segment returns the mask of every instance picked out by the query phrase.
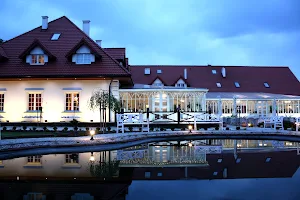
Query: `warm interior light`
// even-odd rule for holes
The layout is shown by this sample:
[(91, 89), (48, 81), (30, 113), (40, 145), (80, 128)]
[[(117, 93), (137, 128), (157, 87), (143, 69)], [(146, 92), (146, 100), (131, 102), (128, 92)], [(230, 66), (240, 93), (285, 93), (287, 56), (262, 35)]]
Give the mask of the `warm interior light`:
[(253, 125), (250, 123), (248, 123), (248, 127), (251, 127)]
[(192, 130), (193, 127), (191, 126), (193, 125), (189, 125), (188, 128), (190, 130)]
[(149, 105), (146, 105), (146, 108), (149, 108)]
[(192, 147), (193, 145), (190, 141), (188, 144), (189, 147)]
[(240, 103), (240, 100), (237, 100), (236, 103)]
[(289, 101), (283, 101), (286, 103), (291, 103), (291, 101), (287, 100)]
[(90, 130), (90, 134), (92, 137), (95, 133), (95, 130)]
[(91, 154), (90, 161), (90, 162), (94, 162), (95, 161), (95, 157), (92, 155)]

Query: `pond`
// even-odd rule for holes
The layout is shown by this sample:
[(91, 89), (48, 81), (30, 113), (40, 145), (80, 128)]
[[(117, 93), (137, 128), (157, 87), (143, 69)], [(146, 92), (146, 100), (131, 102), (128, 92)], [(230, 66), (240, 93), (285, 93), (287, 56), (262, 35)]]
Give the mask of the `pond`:
[(296, 143), (285, 141), (239, 140), (199, 140), (195, 141), (174, 141), (150, 143), (117, 150), (97, 152), (84, 152), (60, 154), (34, 155), (0, 160), (0, 200), (39, 199), (75, 199), (144, 199), (186, 199), (190, 198), (205, 199), (300, 199), (300, 193), (298, 186), (300, 182), (300, 174), (299, 167), (300, 163), (299, 150)]

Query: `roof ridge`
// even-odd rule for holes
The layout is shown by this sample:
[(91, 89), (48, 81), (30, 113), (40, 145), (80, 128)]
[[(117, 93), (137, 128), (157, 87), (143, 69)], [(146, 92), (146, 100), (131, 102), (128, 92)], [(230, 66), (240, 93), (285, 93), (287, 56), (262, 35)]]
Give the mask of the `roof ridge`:
[[(10, 41), (18, 38), (31, 32), (36, 30), (37, 29), (41, 28), (43, 26), (39, 26), (26, 32), (16, 36), (8, 40), (4, 41), (1, 45), (2, 45)], [(47, 23), (49, 24), (54, 22), (63, 18), (65, 18), (69, 19), (65, 16), (61, 16), (63, 17), (60, 17), (49, 22)]]
[(237, 65), (209, 65), (211, 66), (205, 65), (161, 65), (157, 64), (159, 65), (129, 65), (132, 67), (208, 67), (206, 68), (213, 67), (241, 67), (258, 68), (272, 68), (270, 67), (275, 68), (290, 68), (287, 66), (251, 66), (247, 65), (243, 66)]
[(104, 53), (112, 60), (127, 73), (130, 74), (131, 74), (127, 69), (119, 64), (117, 60), (116, 60), (112, 57), (101, 47), (88, 35), (83, 31), (75, 24), (68, 18), (66, 17), (67, 20), (73, 25), (82, 33), (90, 40), (90, 42), (94, 43), (100, 50)]

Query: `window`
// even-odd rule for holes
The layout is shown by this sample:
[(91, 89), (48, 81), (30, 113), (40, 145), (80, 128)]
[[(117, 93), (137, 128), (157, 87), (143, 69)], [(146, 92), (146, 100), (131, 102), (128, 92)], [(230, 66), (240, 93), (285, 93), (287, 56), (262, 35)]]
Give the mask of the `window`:
[(41, 163), (41, 157), (43, 156), (39, 155), (36, 155), (38, 156), (28, 156), (27, 158), (27, 162), (30, 163)]
[(270, 87), (268, 83), (266, 82), (264, 82), (264, 86), (267, 88), (269, 88)]
[(66, 99), (65, 110), (68, 111), (79, 111), (79, 94), (78, 92), (76, 93), (66, 93)]
[(269, 157), (267, 157), (265, 161), (266, 162), (270, 162), (271, 158)]
[(220, 88), (221, 88), (221, 83), (217, 82), (219, 83), (216, 83), (217, 87)]
[(4, 94), (3, 93), (1, 94), (0, 92), (0, 111), (4, 111)]
[(28, 110), (31, 111), (41, 110), (42, 104), (42, 94), (40, 93), (29, 93), (28, 96)]
[(31, 54), (31, 64), (34, 65), (41, 65), (45, 64), (45, 62), (44, 55), (33, 54), (32, 56)]
[(78, 53), (77, 56), (76, 64), (91, 64), (91, 54), (87, 53)]
[(212, 70), (212, 74), (216, 74), (217, 73), (216, 70)]
[(79, 161), (79, 158), (78, 160), (79, 154), (66, 154), (65, 157), (65, 162), (68, 164), (77, 163), (78, 165)]
[(213, 175), (216, 176), (217, 176), (218, 172), (214, 172)]
[(236, 163), (240, 163), (241, 159), (242, 158), (237, 158), (236, 161)]
[(150, 178), (151, 176), (151, 172), (145, 172), (145, 178)]
[(162, 72), (161, 68), (160, 70), (159, 68), (157, 71), (157, 74), (161, 74)]
[(46, 196), (41, 193), (28, 193), (26, 196), (25, 194), (23, 199), (34, 200), (42, 200), (46, 199)]
[(239, 88), (240, 86), (241, 85), (237, 82), (234, 83), (236, 88)]
[(58, 40), (61, 34), (59, 33), (54, 33), (51, 39), (52, 40)]
[(184, 88), (185, 86), (185, 84), (183, 83), (178, 83), (174, 86), (179, 87), (180, 87)]
[(222, 159), (218, 159), (217, 162), (220, 163), (222, 162)]
[(144, 73), (145, 75), (149, 75), (150, 73), (150, 68), (145, 68)]

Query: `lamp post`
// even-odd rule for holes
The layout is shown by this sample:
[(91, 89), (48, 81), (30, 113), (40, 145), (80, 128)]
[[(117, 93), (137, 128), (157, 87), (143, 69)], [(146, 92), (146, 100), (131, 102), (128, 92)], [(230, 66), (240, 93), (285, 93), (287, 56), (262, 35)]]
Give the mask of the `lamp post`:
[(91, 136), (90, 140), (94, 140), (93, 135), (94, 137), (95, 131), (96, 130), (90, 130), (90, 134)]
[(192, 127), (193, 129), (192, 125), (190, 125), (188, 126), (189, 132), (190, 133), (192, 133)]
[(89, 161), (93, 164), (95, 162), (95, 158), (93, 154), (93, 152), (91, 152), (91, 155)]
[(78, 98), (76, 95), (74, 98), (74, 107), (73, 105), (74, 109), (73, 107), (74, 113), (74, 115), (73, 119), (75, 119), (75, 112), (78, 108)]

